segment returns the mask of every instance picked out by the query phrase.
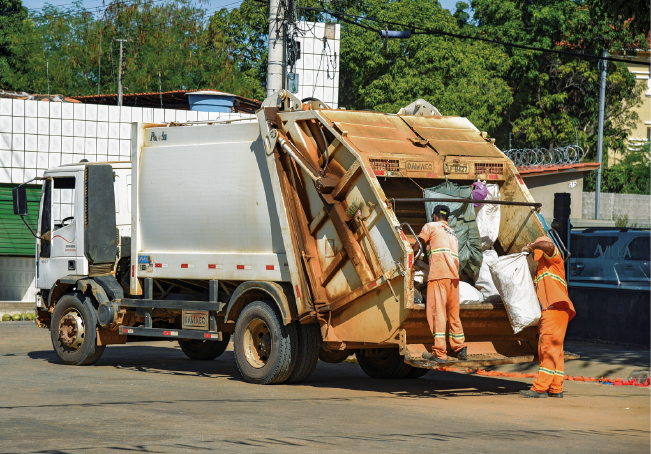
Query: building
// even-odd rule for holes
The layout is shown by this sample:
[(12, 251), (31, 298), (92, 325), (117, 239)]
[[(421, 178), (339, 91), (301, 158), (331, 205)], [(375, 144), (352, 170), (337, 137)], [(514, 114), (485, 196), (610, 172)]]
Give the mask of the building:
[[(640, 116), (636, 126), (631, 132), (628, 138), (628, 150), (638, 148), (645, 144), (651, 140), (651, 67), (641, 64), (651, 61), (651, 52), (648, 50), (635, 50), (635, 56), (626, 65), (630, 72), (635, 75), (636, 81), (642, 88), (640, 98), (641, 104), (632, 109)], [(620, 152), (609, 151), (608, 156), (608, 165), (610, 166), (622, 160), (622, 156)], [(630, 52), (618, 52), (612, 54), (621, 57), (630, 56)]]

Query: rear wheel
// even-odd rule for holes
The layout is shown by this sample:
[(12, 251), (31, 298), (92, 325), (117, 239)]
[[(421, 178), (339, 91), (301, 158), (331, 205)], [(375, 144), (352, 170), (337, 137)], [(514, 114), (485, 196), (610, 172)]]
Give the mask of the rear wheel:
[(321, 349), (319, 355), (319, 360), (329, 363), (339, 363), (345, 361), (347, 358), (355, 353), (353, 350), (327, 350)]
[(195, 360), (212, 360), (223, 354), (227, 347), (230, 340), (230, 333), (222, 333), (223, 340), (219, 341), (199, 340), (191, 339), (193, 340), (179, 341), (179, 345), (186, 356)]
[(292, 342), (297, 336), (294, 324), (283, 325), (282, 318), (277, 308), (273, 302), (263, 301), (257, 301), (247, 305), (242, 311), (237, 320), (234, 335), (234, 354), (237, 366), (244, 379), (249, 382), (259, 384), (283, 383), (292, 373)]
[(321, 343), (321, 335), (318, 323), (306, 324), (301, 324), (296, 322), (297, 326), (298, 341), (296, 358), (293, 370), (286, 382), (289, 383), (299, 383), (305, 380), (312, 374), (316, 367), (318, 361)]
[(400, 354), (398, 349), (370, 349), (368, 350), (357, 350), (356, 354), (358, 362), (363, 371), (371, 378), (388, 379), (392, 379), (405, 378), (412, 371), (413, 367), (405, 363), (403, 358)]
[(419, 378), (427, 374), (430, 370), (421, 368), (415, 367), (412, 366), (412, 368), (404, 378), (413, 379)]
[(52, 314), (51, 327), (51, 339), (54, 350), (61, 361), (67, 365), (89, 365), (95, 363), (103, 354), (105, 346), (97, 346), (97, 324), (96, 311), (89, 297), (78, 292), (63, 296), (56, 305)]

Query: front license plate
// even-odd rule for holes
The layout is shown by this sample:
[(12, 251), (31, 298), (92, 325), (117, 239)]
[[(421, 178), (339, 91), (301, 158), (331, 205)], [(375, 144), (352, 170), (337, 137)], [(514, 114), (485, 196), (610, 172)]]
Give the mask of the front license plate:
[(183, 329), (209, 330), (209, 311), (183, 311), (182, 315), (183, 321), (182, 325)]

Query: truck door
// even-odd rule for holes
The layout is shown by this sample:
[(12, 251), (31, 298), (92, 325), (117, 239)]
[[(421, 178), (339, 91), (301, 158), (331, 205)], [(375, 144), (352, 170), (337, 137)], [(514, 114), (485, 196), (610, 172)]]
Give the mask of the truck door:
[(50, 232), (49, 241), (39, 240), (39, 247), (38, 288), (51, 288), (57, 279), (67, 275), (84, 274), (83, 260), (78, 260), (78, 222), (76, 218), (77, 194), (75, 176), (58, 176), (44, 182), (41, 213), (39, 224), (40, 236)]

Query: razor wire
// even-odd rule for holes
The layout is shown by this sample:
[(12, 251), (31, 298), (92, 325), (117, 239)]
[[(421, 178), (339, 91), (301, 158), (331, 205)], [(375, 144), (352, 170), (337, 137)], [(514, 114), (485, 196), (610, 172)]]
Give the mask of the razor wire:
[(535, 148), (513, 149), (505, 150), (504, 153), (512, 160), (516, 167), (541, 167), (548, 166), (569, 165), (578, 163), (582, 161), (585, 155), (585, 151), (578, 145), (570, 145), (562, 147), (557, 147), (549, 149), (545, 148)]

